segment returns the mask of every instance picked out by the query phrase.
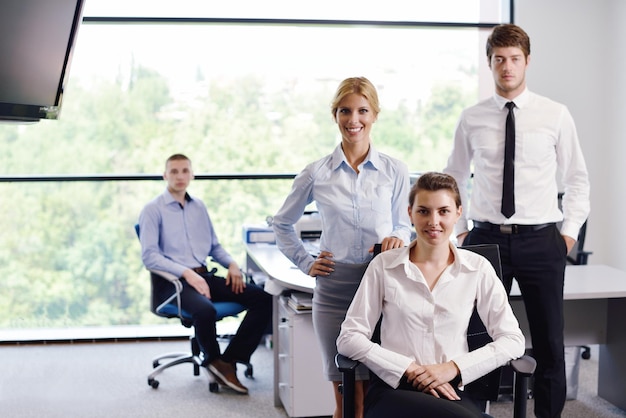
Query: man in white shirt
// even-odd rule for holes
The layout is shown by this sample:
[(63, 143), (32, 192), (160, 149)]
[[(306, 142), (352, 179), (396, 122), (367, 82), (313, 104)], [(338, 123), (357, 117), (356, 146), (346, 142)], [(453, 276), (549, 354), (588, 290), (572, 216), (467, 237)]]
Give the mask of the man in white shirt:
[[(487, 42), (487, 56), (495, 84), (495, 95), (463, 111), (456, 129), (453, 149), (444, 171), (455, 177), (461, 190), (463, 206), (469, 209), (458, 223), (456, 232), (459, 244), (497, 243), (500, 247), (505, 287), (510, 291), (513, 277), (518, 283), (526, 305), (534, 355), (537, 361), (534, 386), (535, 412), (536, 417), (560, 417), (565, 401), (566, 389), (563, 338), (563, 290), (566, 255), (574, 246), (579, 230), (589, 214), (589, 184), (587, 171), (572, 117), (565, 106), (531, 92), (526, 88), (525, 73), (530, 61), (530, 41), (528, 35), (516, 25), (506, 24), (495, 27)], [(514, 185), (510, 189), (505, 186), (505, 161), (508, 157), (513, 163), (512, 169)], [(505, 158), (505, 139), (514, 132), (514, 154)], [(559, 210), (557, 174), (564, 188), (563, 211)], [(505, 210), (504, 190), (514, 197), (513, 206)], [(471, 198), (468, 205), (468, 184), (473, 163)], [(473, 221), (473, 229), (468, 231), (468, 219)], [(560, 232), (556, 223), (561, 221)]]

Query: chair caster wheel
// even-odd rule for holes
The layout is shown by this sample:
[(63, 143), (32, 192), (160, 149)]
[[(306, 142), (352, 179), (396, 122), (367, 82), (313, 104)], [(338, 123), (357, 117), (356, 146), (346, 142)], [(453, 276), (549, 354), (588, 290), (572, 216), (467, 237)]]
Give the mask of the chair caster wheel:
[(159, 361), (155, 360), (154, 362), (153, 360), (152, 366), (153, 364), (153, 368), (157, 368), (160, 364)]
[(159, 385), (159, 381), (155, 379), (148, 379), (148, 383), (153, 389), (157, 389)]
[(209, 383), (209, 391), (212, 393), (217, 393), (219, 390), (219, 386), (217, 382), (213, 382)]
[(252, 379), (253, 377), (253, 367), (252, 365), (248, 365), (245, 370), (244, 375), (247, 378)]
[(591, 355), (590, 349), (586, 348), (582, 351), (581, 357), (586, 360), (590, 359)]

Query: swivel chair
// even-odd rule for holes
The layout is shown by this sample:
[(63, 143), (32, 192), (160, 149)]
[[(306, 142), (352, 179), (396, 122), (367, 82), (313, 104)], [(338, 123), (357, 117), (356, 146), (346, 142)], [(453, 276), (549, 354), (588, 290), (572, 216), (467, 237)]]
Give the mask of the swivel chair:
[[(593, 252), (584, 249), (584, 247), (586, 236), (586, 232), (588, 221), (586, 220), (580, 228), (576, 243), (567, 256), (567, 263), (571, 265), (584, 265), (588, 264), (588, 258)], [(590, 347), (586, 345), (580, 346), (582, 350), (581, 357), (584, 359), (590, 359), (591, 356)], [(559, 193), (558, 198), (559, 208), (562, 209), (562, 203), (563, 193)]]
[[(183, 287), (180, 279), (169, 273), (161, 271), (149, 270), (151, 281), (151, 312), (158, 316), (166, 318), (179, 318), (182, 325), (188, 328), (192, 327), (192, 319), (190, 314), (181, 307), (180, 295)], [(166, 369), (179, 364), (189, 363), (193, 364), (193, 374), (198, 377), (202, 361), (202, 355), (195, 334), (190, 337), (191, 352), (175, 352), (163, 354), (154, 358), (152, 362), (154, 370), (149, 374), (147, 382), (153, 389), (157, 389), (160, 382), (155, 378)], [(236, 316), (246, 310), (243, 305), (233, 302), (214, 302), (218, 321), (229, 316)], [(156, 295), (155, 288), (171, 285), (171, 296), (161, 302)], [(207, 373), (209, 377), (209, 391), (213, 393), (220, 391), (218, 383), (211, 373)], [(253, 366), (249, 363), (242, 363), (246, 368), (244, 375), (248, 378), (253, 378)], [(135, 231), (138, 237), (140, 233), (139, 225), (135, 224)], [(228, 338), (228, 336), (217, 336), (223, 338)]]
[[(501, 372), (503, 367), (511, 367), (514, 373), (514, 418), (526, 418), (528, 391), (528, 382), (536, 367), (536, 361), (527, 354), (517, 359), (513, 360), (507, 365), (500, 368), (465, 386), (466, 392), (471, 394), (474, 399), (481, 402), (484, 412), (488, 411), (489, 401), (494, 401), (498, 399), (500, 391)], [(339, 388), (343, 396), (342, 405), (344, 418), (353, 418), (355, 414), (354, 396), (355, 384), (355, 370), (359, 362), (337, 353), (335, 363), (342, 374), (342, 383)], [(485, 327), (475, 309), (468, 327), (468, 346), (471, 351), (488, 343), (492, 340), (487, 333)], [(498, 245), (493, 244), (461, 247), (482, 255), (491, 262), (499, 277), (502, 278)], [(486, 413), (482, 414), (486, 417), (491, 417)]]

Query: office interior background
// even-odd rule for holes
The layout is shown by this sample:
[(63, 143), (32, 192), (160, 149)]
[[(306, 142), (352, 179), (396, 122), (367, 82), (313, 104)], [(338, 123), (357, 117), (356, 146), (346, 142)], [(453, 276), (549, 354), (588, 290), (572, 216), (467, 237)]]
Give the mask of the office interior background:
[[(242, 223), (261, 223), (278, 209), (291, 186), (290, 174), (296, 174), (305, 164), (331, 151), (339, 140), (327, 106), (340, 79), (364, 74), (378, 86), (383, 110), (373, 132), (376, 147), (406, 161), (412, 171), (440, 170), (446, 162), (455, 121), (461, 109), (492, 93), (492, 79), (486, 64), (484, 42), (490, 30), (470, 26), (476, 22), (499, 23), (508, 21), (510, 1), (413, 2), (409, 11), (405, 2), (319, 2), (309, 11), (286, 1), (264, 2), (261, 8), (230, 1), (220, 17), (248, 18), (465, 22), (469, 27), (354, 27), (350, 25), (243, 25), (239, 23), (198, 24), (123, 24), (88, 20), (97, 16), (143, 16), (147, 13), (140, 3), (89, 0), (85, 10), (86, 21), (80, 29), (60, 119), (31, 125), (0, 124), (0, 191), (3, 211), (0, 241), (0, 301), (8, 313), (0, 319), (0, 330), (54, 329), (164, 323), (148, 311), (149, 284), (132, 227), (143, 205), (165, 187), (159, 179), (165, 157), (177, 151), (189, 154), (200, 177), (189, 190), (207, 201), (221, 240), (243, 265)], [(621, 241), (625, 231), (620, 209), (626, 203), (624, 141), (619, 135), (625, 108), (626, 78), (623, 74), (626, 6), (621, 0), (517, 0), (513, 9), (514, 20), (531, 36), (532, 60), (527, 74), (529, 89), (566, 104), (574, 116), (591, 177), (592, 197), (586, 248), (594, 252), (589, 263), (602, 263), (626, 270)], [(157, 16), (180, 17), (189, 11), (159, 9), (159, 2), (152, 2), (149, 11)], [(217, 17), (210, 1), (200, 12), (201, 17)]]

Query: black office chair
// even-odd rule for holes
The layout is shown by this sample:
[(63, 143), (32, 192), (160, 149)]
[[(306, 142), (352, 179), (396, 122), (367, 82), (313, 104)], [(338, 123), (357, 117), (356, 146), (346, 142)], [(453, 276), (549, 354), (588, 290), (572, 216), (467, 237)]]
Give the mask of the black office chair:
[[(151, 279), (151, 312), (158, 316), (166, 318), (179, 318), (182, 325), (189, 328), (193, 325), (191, 315), (181, 308), (180, 294), (182, 290), (182, 284), (180, 279), (169, 273), (160, 271), (149, 270)], [(160, 382), (155, 378), (166, 369), (179, 364), (192, 363), (194, 376), (199, 376), (202, 362), (202, 354), (196, 339), (194, 329), (194, 335), (190, 337), (191, 352), (176, 352), (163, 354), (154, 358), (152, 364), (154, 369), (147, 379), (149, 385), (156, 390)], [(226, 317), (235, 316), (246, 310), (244, 306), (234, 302), (214, 302), (218, 321)], [(157, 299), (155, 289), (164, 286), (171, 286), (171, 296), (162, 302)], [(219, 391), (219, 386), (212, 374), (208, 373), (209, 379), (209, 391), (214, 393)], [(242, 363), (246, 368), (244, 375), (248, 378), (253, 378), (253, 366), (249, 363)], [(140, 230), (138, 223), (134, 228), (138, 238)], [(228, 339), (229, 335), (222, 335), (217, 338)]]
[[(526, 418), (528, 391), (528, 382), (536, 367), (536, 361), (527, 354), (508, 363), (514, 374), (514, 418)], [(353, 418), (355, 414), (354, 398), (355, 376), (355, 370), (359, 362), (337, 353), (335, 362), (342, 375), (342, 383), (339, 388), (343, 396), (343, 418)], [(488, 410), (489, 402), (497, 400), (500, 394), (500, 390), (502, 367), (465, 386), (465, 391), (471, 394), (474, 399), (482, 403), (484, 411)], [(468, 346), (471, 351), (492, 341), (487, 332), (475, 309), (468, 327)], [(501, 264), (498, 246), (494, 244), (461, 247), (482, 255), (491, 262), (499, 278), (502, 278)], [(490, 416), (485, 413), (486, 418)]]
[[(584, 245), (586, 236), (587, 222), (586, 220), (579, 231), (578, 239), (573, 248), (567, 256), (567, 260), (569, 264), (574, 265), (584, 265), (588, 264), (588, 258), (593, 252), (584, 250)], [(582, 350), (581, 357), (586, 360), (590, 359), (591, 356), (590, 347), (586, 345), (582, 345), (584, 346), (580, 346)]]
[[(585, 250), (584, 248), (586, 236), (586, 232), (588, 221), (585, 221), (581, 227), (576, 242), (574, 246), (567, 256), (567, 262), (571, 265), (584, 265), (588, 264), (588, 258), (593, 252)], [(590, 348), (589, 346), (584, 345), (580, 346), (582, 350), (581, 357), (584, 359), (590, 359), (591, 355)], [(558, 198), (559, 208), (561, 208), (563, 193), (559, 193)]]

